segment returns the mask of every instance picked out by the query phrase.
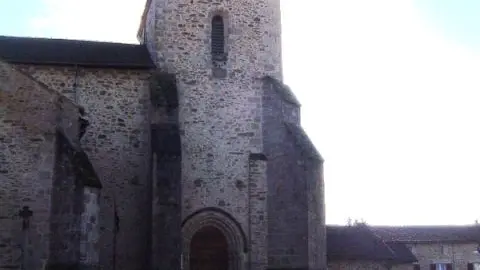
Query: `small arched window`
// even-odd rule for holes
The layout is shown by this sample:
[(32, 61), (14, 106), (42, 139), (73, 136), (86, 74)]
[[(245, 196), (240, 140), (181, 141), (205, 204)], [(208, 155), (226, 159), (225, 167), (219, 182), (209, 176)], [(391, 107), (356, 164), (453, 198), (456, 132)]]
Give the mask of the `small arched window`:
[(225, 52), (225, 35), (224, 20), (222, 16), (218, 15), (217, 15), (213, 17), (211, 28), (212, 26), (211, 33), (211, 52), (215, 60), (218, 57), (223, 57)]

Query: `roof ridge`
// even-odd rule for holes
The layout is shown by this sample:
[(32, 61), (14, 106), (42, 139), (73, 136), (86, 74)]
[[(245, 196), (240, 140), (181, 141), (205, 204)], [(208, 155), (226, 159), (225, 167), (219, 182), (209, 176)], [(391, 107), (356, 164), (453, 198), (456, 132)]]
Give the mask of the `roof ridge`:
[[(405, 245), (396, 243), (392, 245), (382, 237), (374, 232), (368, 224), (361, 224), (363, 225), (340, 226), (342, 225), (330, 226), (327, 227), (327, 244), (329, 248), (326, 255), (332, 259), (365, 259), (387, 261), (394, 264), (405, 263), (409, 263), (418, 260)], [(358, 240), (366, 245), (359, 246), (351, 245), (351, 244)], [(350, 248), (362, 248), (364, 251), (351, 251)], [(345, 247), (346, 243), (350, 245), (346, 250)]]
[(383, 244), (392, 255), (394, 258), (392, 259), (399, 257), (393, 249), (387, 243), (384, 238), (380, 236), (372, 230), (370, 226), (366, 225), (365, 228), (366, 229), (377, 239)]
[(376, 228), (380, 229), (385, 228), (391, 229), (400, 228), (473, 228), (477, 227), (480, 228), (480, 226), (478, 225), (473, 224), (469, 225), (467, 224), (465, 225), (371, 225), (372, 228)]
[(157, 68), (148, 49), (145, 44), (124, 43), (104, 41), (98, 41), (66, 39), (31, 37), (0, 36), (0, 57), (9, 63), (20, 64), (47, 65), (75, 66), (90, 67), (113, 68), (150, 69)]
[(381, 243), (387, 250), (392, 256), (392, 259), (398, 258), (395, 252), (393, 250), (386, 242), (384, 239), (372, 231), (370, 226), (366, 224), (362, 224), (358, 226), (358, 227), (365, 230), (370, 234), (371, 234), (373, 238)]
[(144, 44), (136, 43), (117, 42), (111, 41), (92, 40), (84, 39), (75, 39), (61, 38), (51, 37), (53, 38), (48, 37), (28, 36), (16, 36), (4, 35), (0, 35), (0, 39), (28, 39), (32, 40), (53, 41), (57, 41), (76, 42), (83, 43), (81, 42), (90, 43), (96, 43), (109, 44), (126, 45), (141, 46), (145, 46)]

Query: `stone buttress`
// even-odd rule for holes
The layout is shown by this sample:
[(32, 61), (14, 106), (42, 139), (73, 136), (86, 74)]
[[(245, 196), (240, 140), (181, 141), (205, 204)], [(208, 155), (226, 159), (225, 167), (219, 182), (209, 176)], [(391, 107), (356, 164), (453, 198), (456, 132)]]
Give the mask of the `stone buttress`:
[[(284, 97), (292, 94), (282, 83), (280, 0), (215, 0), (211, 1), (151, 0), (147, 2), (138, 35), (140, 42), (146, 45), (159, 70), (175, 77), (178, 110), (165, 120), (155, 122), (156, 131), (152, 135), (152, 144), (165, 142), (166, 135), (180, 140), (181, 155), (162, 149), (169, 156), (167, 161), (181, 167), (180, 186), (176, 182), (178, 170), (166, 172), (158, 161), (160, 154), (156, 155), (154, 163), (157, 187), (162, 186), (167, 194), (161, 192), (154, 194), (153, 257), (159, 258), (153, 263), (154, 269), (164, 269), (168, 263), (173, 269), (208, 268), (210, 261), (200, 249), (210, 249), (218, 263), (224, 263), (228, 269), (325, 269), (325, 253), (322, 160), (300, 126), (298, 103), (294, 104)], [(179, 238), (181, 233), (182, 247), (178, 247), (174, 240)], [(174, 225), (181, 221), (181, 231), (175, 230)], [(291, 172), (282, 176), (279, 172), (292, 168)], [(178, 126), (170, 124), (178, 115)], [(175, 206), (181, 212), (181, 217), (175, 215)], [(175, 254), (164, 253), (169, 247)], [(165, 127), (164, 131), (157, 131), (160, 126)]]
[(98, 200), (101, 184), (87, 156), (79, 145), (79, 141), (87, 125), (82, 108), (64, 96), (8, 64), (0, 62), (0, 117), (1, 121), (0, 148), (0, 175), (2, 186), (9, 189), (0, 191), (0, 269), (64, 269), (70, 267), (88, 269), (96, 268), (99, 263), (98, 237), (99, 233), (98, 213), (99, 207)]

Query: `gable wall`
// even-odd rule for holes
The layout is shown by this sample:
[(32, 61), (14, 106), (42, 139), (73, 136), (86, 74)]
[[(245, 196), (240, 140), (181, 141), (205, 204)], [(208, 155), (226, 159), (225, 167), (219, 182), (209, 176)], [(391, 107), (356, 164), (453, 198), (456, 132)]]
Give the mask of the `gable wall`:
[[(105, 270), (113, 267), (113, 244), (114, 216), (113, 201), (115, 196), (119, 220), (119, 229), (116, 246), (116, 269), (145, 269), (148, 263), (150, 251), (148, 245), (151, 233), (151, 184), (149, 180), (150, 156), (149, 83), (150, 71), (144, 70), (81, 68), (54, 66), (16, 65), (21, 69), (51, 88), (65, 95), (84, 107), (90, 124), (81, 142), (82, 146), (89, 157), (103, 185), (100, 201), (100, 224), (101, 228), (100, 245), (100, 262)], [(72, 87), (76, 80), (76, 88)]]
[[(413, 270), (413, 264), (401, 264), (395, 265), (388, 269), (386, 262), (364, 261), (350, 261), (344, 260), (346, 261), (337, 261), (328, 263), (328, 269), (331, 270), (390, 270)], [(424, 268), (427, 269), (429, 268)]]
[(473, 252), (477, 249), (478, 244), (472, 243), (431, 243), (429, 244), (408, 244), (408, 246), (412, 251), (412, 252), (417, 258), (422, 269), (427, 269), (431, 263), (453, 263), (454, 269), (467, 269), (468, 263), (476, 262), (480, 262), (480, 255)]
[(379, 262), (367, 261), (338, 261), (334, 262), (329, 262), (328, 265), (328, 269), (331, 270), (387, 270), (387, 268), (384, 263)]
[(52, 183), (54, 168), (55, 138), (54, 133), (57, 113), (55, 101), (56, 96), (29, 78), (13, 70), (7, 65), (0, 62), (0, 80), (2, 84), (0, 91), (0, 230), (0, 269), (14, 269), (19, 268), (22, 261), (20, 247), (23, 242), (22, 221), (18, 215), (19, 210), (26, 205), (34, 212), (30, 222), (29, 237), (31, 243), (27, 250), (29, 254), (26, 258), (27, 263), (26, 267), (33, 269), (39, 269), (45, 265), (49, 250), (49, 231)]

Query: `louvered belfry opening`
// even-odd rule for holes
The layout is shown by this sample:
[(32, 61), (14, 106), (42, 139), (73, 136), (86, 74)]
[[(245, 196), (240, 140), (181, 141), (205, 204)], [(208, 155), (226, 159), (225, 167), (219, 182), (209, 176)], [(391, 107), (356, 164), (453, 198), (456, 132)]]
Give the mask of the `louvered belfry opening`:
[(225, 51), (225, 37), (224, 20), (222, 16), (218, 15), (217, 15), (213, 17), (212, 21), (211, 42), (211, 52), (214, 59), (218, 57), (222, 57), (224, 55)]

